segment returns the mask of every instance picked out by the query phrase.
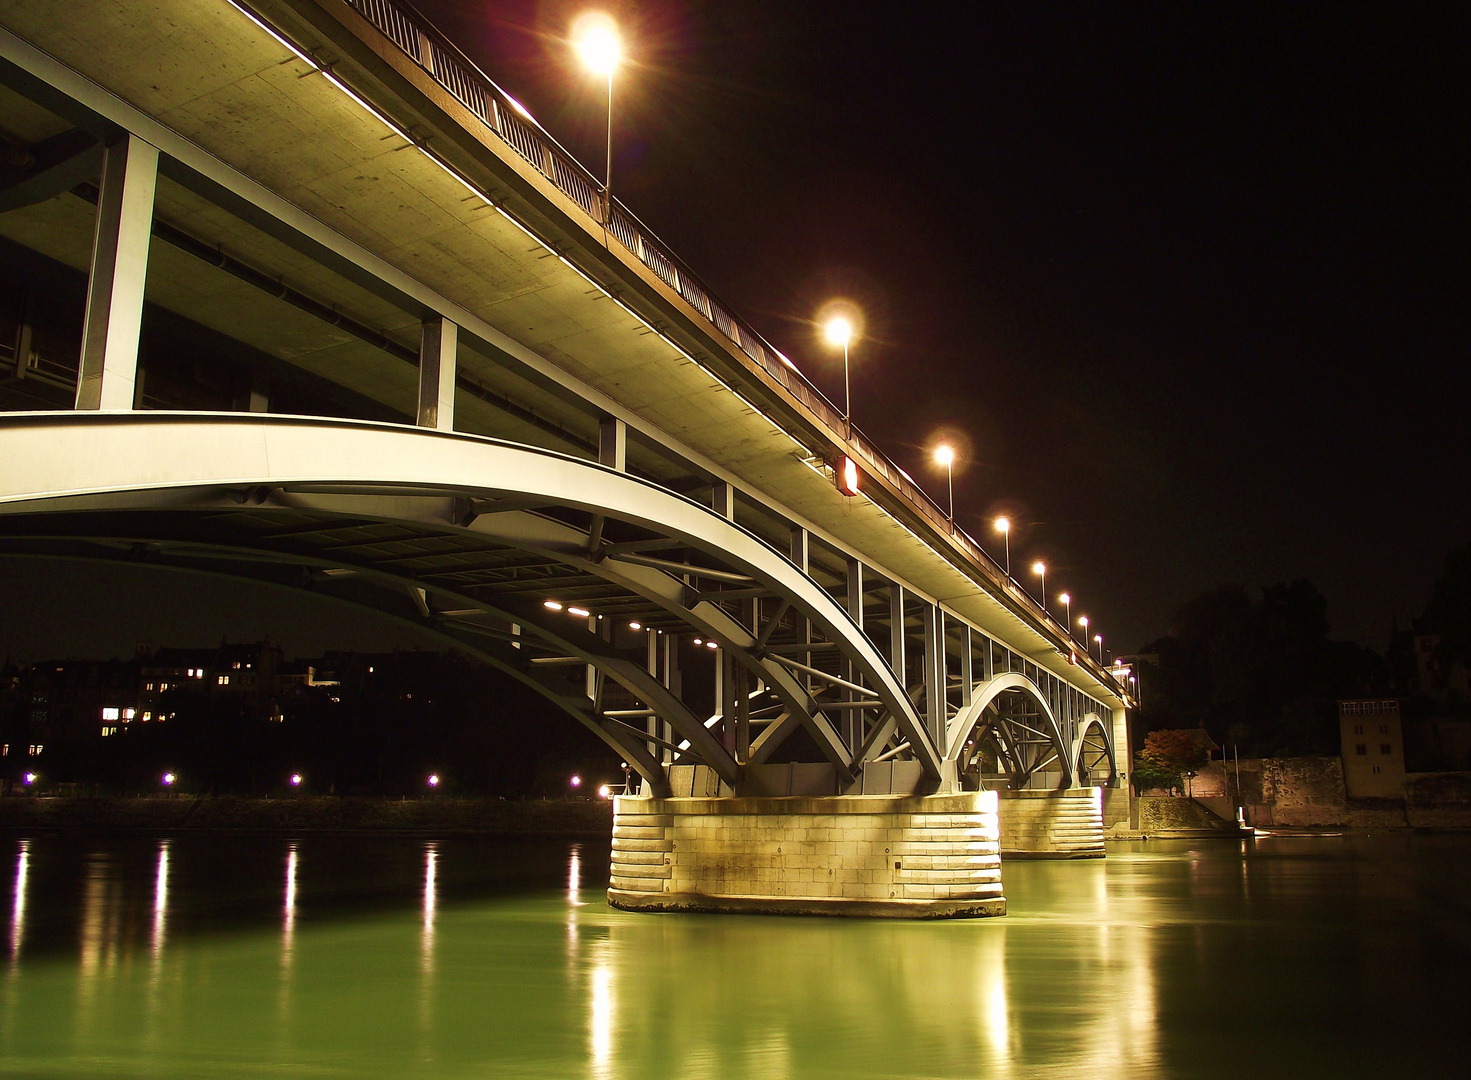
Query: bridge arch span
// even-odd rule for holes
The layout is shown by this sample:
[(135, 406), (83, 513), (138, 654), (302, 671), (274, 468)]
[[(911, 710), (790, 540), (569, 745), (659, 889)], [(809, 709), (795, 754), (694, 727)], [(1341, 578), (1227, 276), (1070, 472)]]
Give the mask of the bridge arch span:
[[(959, 772), (965, 768), (968, 743), (988, 734), (994, 737), (1011, 771), (1013, 784), (1019, 786), (1042, 767), (1056, 762), (1061, 774), (1060, 788), (1073, 784), (1073, 754), (1045, 694), (1032, 680), (1016, 671), (999, 674), (973, 688), (970, 705), (956, 714), (947, 727), (946, 742), (946, 762), (955, 763)], [(1037, 727), (1001, 714), (997, 707), (1006, 695), (1018, 695), (1036, 708)]]
[[(940, 781), (940, 759), (907, 693), (842, 606), (772, 547), (709, 508), (622, 472), (545, 450), (488, 439), (391, 425), (271, 415), (134, 412), (13, 414), (0, 418), (0, 452), (10, 464), (0, 481), (0, 550), (37, 554), (121, 549), (146, 560), (242, 573), (250, 566), (309, 575), (313, 589), (346, 596), (448, 631), (458, 640), (483, 640), (479, 651), (594, 727), (642, 772), (652, 771), (653, 752), (640, 759), (634, 748), (662, 744), (664, 759), (702, 761), (734, 787), (741, 769), (728, 746), (654, 674), (653, 646), (646, 657), (614, 624), (700, 635), (718, 642), (781, 714), (766, 730), (790, 730), (793, 717), (808, 730), (822, 753), (849, 778), (860, 763), (860, 749), (845, 745), (824, 709), (836, 687), (816, 687), (770, 646), (782, 639), (782, 615), (791, 608), (836, 646), (881, 718), (890, 718), (933, 783)], [(553, 665), (586, 665), (590, 673), (585, 702), (541, 676)], [(635, 714), (668, 724), (663, 740), (628, 721)], [(617, 686), (635, 708), (611, 708), (603, 698)]]
[(1106, 773), (1105, 783), (1111, 787), (1117, 782), (1118, 768), (1112, 730), (1110, 725), (1096, 712), (1089, 712), (1080, 721), (1078, 738), (1073, 758), (1077, 780), (1081, 784), (1092, 784), (1101, 773)]

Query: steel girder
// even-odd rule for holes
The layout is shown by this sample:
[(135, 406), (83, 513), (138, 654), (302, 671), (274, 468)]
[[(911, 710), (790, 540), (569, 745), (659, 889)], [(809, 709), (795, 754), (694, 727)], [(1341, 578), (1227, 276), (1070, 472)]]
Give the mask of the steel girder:
[[(801, 681), (763, 649), (763, 641), (695, 588), (700, 568), (692, 565), (688, 577), (601, 551), (589, 532), (522, 508), (533, 505), (567, 508), (632, 524), (732, 568), (711, 574), (748, 578), (756, 588), (778, 597), (839, 646), (933, 782), (940, 779), (940, 757), (902, 686), (845, 610), (819, 586), (762, 541), (704, 506), (622, 473), (539, 449), (490, 440), (387, 425), (276, 416), (272, 415), (127, 413), (14, 414), (0, 419), (0, 452), (13, 465), (0, 483), (0, 515), (94, 511), (225, 512), (251, 506), (388, 522), (405, 522), (444, 534), (463, 532), (549, 560), (632, 594), (716, 641), (767, 684), (791, 717), (798, 718), (841, 773), (851, 774), (857, 760)], [(730, 781), (737, 767), (704, 725), (684, 714), (640, 666), (592, 642), (559, 631), (532, 604), (500, 604), (475, 593), (403, 573), (398, 580), (408, 590), (421, 589), (420, 614), (434, 601), (440, 610), (477, 611), (524, 625), (608, 674), (673, 722), (692, 749)], [(314, 565), (380, 578), (393, 576), (379, 567), (355, 566), (335, 552), (317, 552)], [(309, 554), (281, 549), (276, 554), (299, 562)]]

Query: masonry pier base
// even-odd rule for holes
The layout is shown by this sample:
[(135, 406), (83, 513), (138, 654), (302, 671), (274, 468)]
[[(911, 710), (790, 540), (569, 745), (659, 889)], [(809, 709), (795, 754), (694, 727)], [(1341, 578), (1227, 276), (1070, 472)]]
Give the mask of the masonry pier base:
[(1002, 891), (996, 792), (939, 795), (748, 798), (677, 798), (619, 797), (615, 800), (610, 905), (628, 910), (943, 918), (1003, 915), (1007, 905)]
[(1000, 854), (1006, 858), (1078, 859), (1105, 857), (1103, 821), (1104, 789), (1096, 786), (1056, 790), (1000, 790), (999, 822)]

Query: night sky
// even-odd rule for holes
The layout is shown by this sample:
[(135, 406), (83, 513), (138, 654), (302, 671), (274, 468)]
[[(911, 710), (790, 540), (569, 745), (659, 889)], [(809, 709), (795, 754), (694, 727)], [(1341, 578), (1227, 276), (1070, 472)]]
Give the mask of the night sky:
[[(926, 454), (937, 432), (957, 432), (969, 445), (955, 493), (959, 521), (999, 555), (991, 517), (1011, 513), (1014, 568), (1045, 558), (1051, 595), (1068, 588), (1121, 652), (1167, 632), (1171, 611), (1193, 595), (1228, 580), (1255, 586), (1307, 576), (1327, 594), (1333, 634), (1383, 649), (1392, 619), (1418, 615), (1448, 548), (1470, 538), (1468, 412), (1467, 17), (1449, 4), (1436, 12), (1340, 5), (914, 5), (642, 2), (611, 6), (633, 60), (616, 82), (613, 189), (722, 296), (841, 403), (841, 367), (809, 321), (828, 297), (849, 296), (865, 308), (869, 337), (854, 350), (854, 420), (944, 503), (944, 478)], [(602, 82), (579, 68), (565, 38), (583, 3), (422, 0), (420, 7), (588, 166), (601, 172), (606, 109)]]
[[(1328, 596), (1332, 633), (1382, 650), (1392, 622), (1419, 614), (1447, 549), (1471, 537), (1467, 436), (1468, 289), (1466, 15), (1448, 4), (1437, 11), (1333, 5), (867, 5), (856, 3), (652, 3), (611, 5), (631, 56), (615, 85), (613, 190), (726, 300), (840, 403), (843, 370), (810, 321), (824, 301), (841, 295), (862, 305), (868, 328), (853, 354), (853, 419), (944, 504), (944, 478), (927, 456), (941, 431), (963, 441), (955, 495), (958, 521), (1000, 556), (991, 517), (1011, 514), (1013, 567), (1046, 559), (1050, 595), (1068, 589), (1116, 651), (1130, 651), (1168, 631), (1170, 613), (1187, 598), (1224, 581), (1256, 586), (1307, 576)], [(606, 107), (602, 82), (578, 68), (565, 36), (584, 4), (545, 0), (420, 0), (419, 7), (583, 162), (601, 172)], [(358, 618), (303, 610), (288, 621), (303, 647), (352, 647), (367, 629)], [(232, 629), (224, 606), (190, 597), (191, 607), (110, 631), (132, 639), (158, 625)], [(6, 573), (0, 600), (10, 611), (45, 611), (44, 588)], [(10, 622), (0, 645), (27, 653), (51, 640)], [(141, 576), (96, 618), (129, 620), (128, 600), (150, 595)], [(258, 601), (265, 622), (282, 607)]]

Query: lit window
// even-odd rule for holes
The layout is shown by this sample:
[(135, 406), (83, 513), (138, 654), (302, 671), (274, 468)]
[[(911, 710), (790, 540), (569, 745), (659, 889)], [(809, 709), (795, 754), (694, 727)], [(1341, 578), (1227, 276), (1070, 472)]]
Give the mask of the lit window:
[(8, 756), (9, 748), (9, 744), (0, 745), (0, 756)]
[(149, 722), (152, 718), (152, 714), (148, 711), (144, 711), (141, 718), (143, 722)]
[(230, 681), (230, 677), (226, 675), (221, 675), (217, 677), (217, 685), (228, 685)]
[(145, 684), (145, 689), (148, 691), (152, 691), (156, 688), (153, 682), (149, 682)]
[(122, 709), (122, 720), (129, 721), (135, 718), (136, 714), (136, 709), (131, 707)]
[(233, 669), (237, 670), (241, 668), (241, 664), (239, 661), (235, 661), (232, 665)]
[(117, 720), (119, 717), (119, 709), (115, 707), (104, 707), (102, 710), (102, 720)]

